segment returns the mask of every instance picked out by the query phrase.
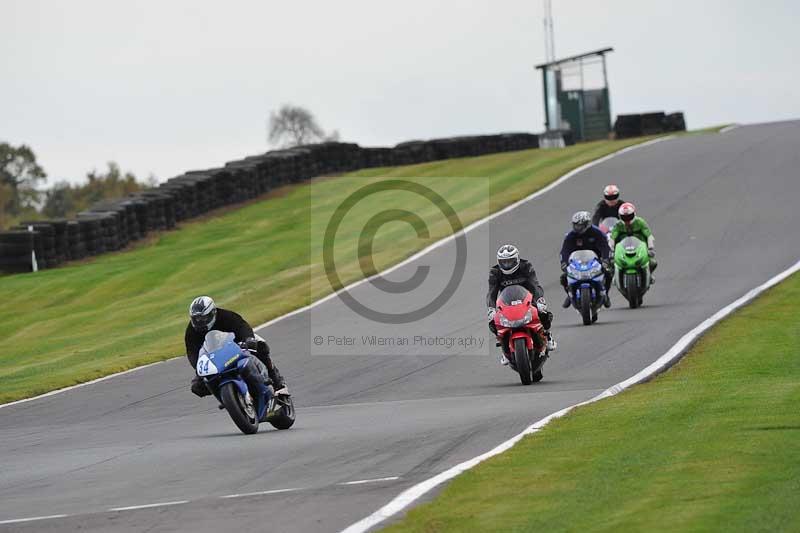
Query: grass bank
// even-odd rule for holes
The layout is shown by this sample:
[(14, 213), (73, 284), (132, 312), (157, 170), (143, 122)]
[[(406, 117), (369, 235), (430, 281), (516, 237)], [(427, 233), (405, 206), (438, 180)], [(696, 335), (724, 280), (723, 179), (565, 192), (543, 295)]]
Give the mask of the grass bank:
[(800, 531), (800, 356), (800, 273), (782, 283), (710, 330), (678, 365), (651, 382), (633, 388), (616, 397), (577, 409), (504, 453), (455, 479), (434, 501), (414, 509), (387, 532), (512, 531)]
[[(322, 273), (321, 254), (311, 254), (310, 242), (324, 231), (323, 224), (345, 197), (365, 184), (398, 177), (409, 178), (438, 189), (456, 211), (465, 225), (533, 192), (580, 165), (645, 139), (586, 143), (558, 150), (531, 150), (392, 168), (369, 169), (334, 178), (321, 178), (302, 185), (286, 188), (241, 208), (214, 214), (153, 238), (131, 250), (102, 256), (88, 262), (32, 274), (0, 277), (0, 296), (4, 309), (0, 333), (5, 348), (0, 352), (0, 403), (34, 395), (173, 356), (183, 352), (182, 339), (188, 303), (199, 294), (211, 294), (219, 304), (237, 309), (254, 325), (316, 300), (332, 291)], [(421, 240), (407, 224), (386, 225), (376, 236), (373, 255), (378, 270), (397, 262), (452, 232), (449, 225), (423, 198), (388, 199), (375, 196), (342, 222), (340, 242), (346, 243), (337, 260), (338, 273), (345, 284), (363, 277), (356, 248), (357, 236), (370, 212), (369, 205), (400, 204), (429, 223), (430, 236)]]

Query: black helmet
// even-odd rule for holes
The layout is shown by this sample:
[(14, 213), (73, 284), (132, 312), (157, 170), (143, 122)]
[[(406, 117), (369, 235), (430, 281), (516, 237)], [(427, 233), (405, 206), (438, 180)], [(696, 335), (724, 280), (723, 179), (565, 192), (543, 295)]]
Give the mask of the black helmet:
[(199, 332), (208, 332), (213, 326), (216, 319), (217, 310), (213, 299), (207, 296), (202, 296), (194, 299), (190, 305), (189, 310), (191, 323), (194, 329)]

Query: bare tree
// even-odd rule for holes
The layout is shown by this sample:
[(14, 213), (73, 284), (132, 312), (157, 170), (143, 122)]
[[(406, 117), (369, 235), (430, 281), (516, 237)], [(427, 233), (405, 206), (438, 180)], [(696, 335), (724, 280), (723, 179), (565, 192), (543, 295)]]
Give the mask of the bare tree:
[(334, 131), (327, 135), (318, 124), (312, 113), (303, 107), (285, 104), (277, 111), (270, 114), (268, 139), (271, 144), (284, 147), (290, 147), (299, 146), (315, 142), (331, 140), (338, 140), (338, 132)]

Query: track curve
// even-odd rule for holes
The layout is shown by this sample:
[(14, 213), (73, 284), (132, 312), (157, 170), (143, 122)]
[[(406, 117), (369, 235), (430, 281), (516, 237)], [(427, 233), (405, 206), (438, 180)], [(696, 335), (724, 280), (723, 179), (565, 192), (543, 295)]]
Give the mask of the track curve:
[[(800, 122), (745, 126), (724, 134), (681, 137), (620, 155), (578, 174), (546, 194), (468, 233), (471, 249), (464, 279), (444, 311), (413, 325), (415, 335), (471, 336), (489, 342), (483, 311), (486, 275), (497, 242), (514, 241), (533, 259), (553, 307), (561, 300), (556, 253), (570, 214), (591, 205), (607, 181), (621, 184), (624, 198), (634, 201), (654, 229), (660, 261), (656, 284), (640, 310), (627, 310), (616, 293), (612, 310), (602, 310), (597, 325), (584, 328), (574, 310), (555, 310), (560, 351), (547, 363), (543, 383), (521, 388), (515, 375), (497, 365), (493, 346), (477, 351), (445, 346), (393, 346), (372, 348), (368, 356), (341, 346), (309, 357), (311, 333), (323, 336), (365, 332), (398, 333), (356, 318), (337, 298), (259, 331), (269, 339), (294, 392), (298, 408), (298, 424), (288, 432), (268, 431), (249, 438), (241, 435), (211, 401), (198, 401), (186, 390), (191, 371), (184, 361), (170, 361), (82, 388), (0, 409), (0, 530), (215, 531), (254, 527), (283, 531), (335, 531), (360, 519), (412, 484), (493, 447), (549, 413), (592, 396), (644, 368), (688, 330), (726, 304), (798, 260), (800, 235), (791, 230), (800, 220), (795, 204), (800, 195)], [(406, 280), (419, 264), (446, 265), (453, 252), (448, 244), (391, 274)], [(353, 295), (368, 302), (388, 298), (371, 284), (354, 288)], [(61, 514), (69, 516), (5, 525), (3, 520)], [(413, 306), (418, 295), (394, 295), (391, 304)], [(134, 508), (155, 503), (172, 503), (167, 506)], [(432, 277), (449, 275), (432, 267)]]

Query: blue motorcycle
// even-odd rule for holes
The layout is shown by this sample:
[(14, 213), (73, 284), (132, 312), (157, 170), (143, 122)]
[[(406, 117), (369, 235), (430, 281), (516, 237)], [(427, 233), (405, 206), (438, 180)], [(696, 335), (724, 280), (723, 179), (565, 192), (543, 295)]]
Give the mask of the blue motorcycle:
[(566, 271), (570, 296), (573, 307), (581, 314), (584, 325), (590, 325), (598, 319), (597, 312), (602, 305), (605, 297), (604, 275), (602, 265), (594, 251), (588, 250), (577, 250), (570, 255)]
[(268, 422), (277, 429), (289, 429), (295, 421), (295, 412), (292, 399), (288, 394), (276, 394), (273, 386), (269, 378), (250, 380), (250, 386), (243, 376), (249, 376), (248, 365), (252, 365), (253, 352), (236, 343), (234, 334), (213, 330), (207, 333), (197, 361), (196, 369), (199, 376), (203, 378), (207, 387), (220, 403), (220, 409), (226, 409), (237, 427), (245, 434), (255, 434), (258, 430), (260, 422)]

